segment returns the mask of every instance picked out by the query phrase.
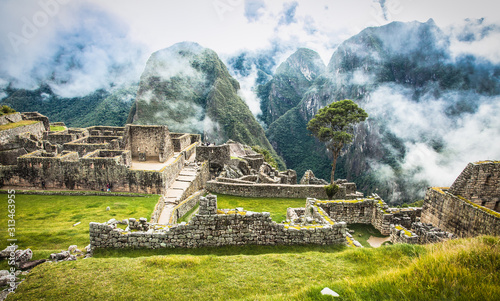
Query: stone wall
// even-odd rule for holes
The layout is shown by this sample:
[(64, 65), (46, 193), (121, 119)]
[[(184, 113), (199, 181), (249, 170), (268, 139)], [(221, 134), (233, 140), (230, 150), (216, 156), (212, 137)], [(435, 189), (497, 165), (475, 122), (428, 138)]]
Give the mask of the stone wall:
[(452, 233), (444, 231), (436, 227), (431, 224), (425, 224), (420, 222), (412, 223), (412, 233), (415, 233), (418, 237), (418, 243), (421, 244), (434, 243), (456, 238), (456, 236)]
[(346, 244), (345, 234), (346, 224), (342, 223), (307, 229), (286, 228), (284, 224), (278, 224), (272, 221), (269, 213), (258, 213), (246, 211), (238, 211), (217, 214), (213, 209), (217, 207), (216, 196), (210, 196), (200, 199), (200, 209), (199, 214), (195, 215), (189, 223), (184, 225), (164, 226), (149, 225), (147, 233), (143, 231), (135, 232), (126, 232), (113, 225), (93, 223), (89, 224), (90, 245), (95, 248), (149, 248), (153, 249), (164, 248), (173, 248), (177, 247), (188, 248), (212, 246), (237, 245), (253, 244), (258, 245), (283, 245), (306, 244), (328, 245), (335, 244)]
[(54, 144), (58, 144), (62, 145), (66, 143), (68, 143), (77, 139), (75, 134), (69, 134), (67, 130), (59, 132), (49, 133), (48, 133), (46, 138), (45, 139)]
[(170, 137), (170, 133), (167, 126), (163, 125), (159, 126), (145, 126), (126, 124), (123, 142), (124, 140), (124, 149), (131, 150), (133, 159), (139, 157), (139, 153), (144, 153), (146, 157), (152, 160), (157, 160), (160, 162), (164, 162), (173, 156), (174, 152), (174, 148)]
[(23, 120), (32, 120), (41, 121), (44, 127), (44, 131), (50, 131), (50, 123), (48, 117), (45, 116), (37, 112), (23, 112), (21, 115)]
[(500, 161), (481, 161), (483, 162), (469, 163), (452, 185), (448, 192), (454, 195), (463, 197), (477, 204), (496, 211), (500, 211)]
[[(209, 181), (207, 184), (207, 190), (213, 193), (220, 194), (225, 194), (237, 196), (253, 197), (296, 198), (307, 198), (309, 197), (321, 199), (328, 199), (324, 187), (320, 185), (309, 185), (263, 184), (226, 183), (214, 181)], [(345, 197), (345, 190), (339, 189), (339, 191), (335, 197), (341, 198)]]
[(204, 191), (198, 191), (187, 198), (176, 206), (173, 210), (170, 217), (169, 224), (176, 224), (181, 217), (182, 217), (199, 203), (200, 198), (204, 193)]
[(91, 136), (123, 136), (124, 134), (125, 129), (124, 127), (104, 126), (94, 126), (87, 128)]
[[(0, 185), (41, 187), (43, 181), (47, 189), (103, 190), (109, 183), (112, 191), (147, 193), (161, 194), (173, 183), (185, 164), (186, 151), (181, 152), (173, 162), (165, 167), (160, 171), (130, 170), (131, 158), (130, 151), (110, 150), (97, 150), (81, 158), (77, 152), (66, 152), (56, 155), (39, 150), (17, 158), (17, 165), (7, 166), (0, 166)], [(202, 178), (205, 182), (209, 176), (207, 171)], [(196, 182), (197, 187), (202, 185)]]
[(22, 117), (20, 113), (18, 112), (14, 113), (13, 113), (0, 116), (0, 125), (4, 125), (10, 123), (14, 123), (18, 122), (22, 120)]
[(56, 189), (99, 190), (105, 189), (107, 184), (111, 184), (112, 191), (148, 193), (161, 194), (165, 188), (165, 179), (175, 178), (183, 167), (183, 161), (176, 165), (167, 166), (163, 172), (132, 170), (127, 166), (129, 151), (123, 151), (124, 156), (110, 157), (90, 157), (80, 158), (76, 152), (63, 153), (57, 156), (46, 154), (42, 151), (37, 151), (18, 158), (18, 165), (8, 167), (0, 166), (0, 184), (12, 186), (31, 186), (40, 187), (43, 180), (47, 189)]
[(93, 152), (100, 149), (120, 149), (121, 137), (107, 136), (90, 136), (88, 137), (84, 137), (70, 142), (63, 145), (63, 150), (68, 151), (74, 152), (78, 152), (81, 157), (88, 153)]
[(184, 154), (185, 154), (185, 158), (186, 160), (190, 159), (193, 154), (195, 154), (196, 150), (196, 147), (200, 144), (197, 142), (195, 142), (190, 145), (190, 146), (183, 150)]
[(0, 141), (9, 141), (11, 137), (15, 137), (23, 133), (27, 132), (39, 138), (43, 137), (43, 133), (45, 130), (45, 128), (42, 122), (38, 122), (33, 124), (32, 124), (14, 128), (1, 131), (0, 132)]
[(158, 223), (160, 217), (163, 210), (165, 206), (165, 197), (163, 196), (161, 196), (156, 205), (151, 216), (151, 222), (154, 223)]
[(262, 154), (256, 154), (254, 155), (248, 155), (241, 157), (244, 159), (248, 162), (248, 164), (252, 169), (259, 170), (259, 169), (264, 162), (265, 162), (264, 157)]
[(186, 189), (181, 197), (181, 201), (187, 198), (198, 191), (203, 190), (206, 188), (206, 184), (210, 177), (209, 165), (208, 162), (203, 162), (199, 169), (195, 180), (191, 182), (191, 183), (187, 189)]
[(337, 221), (343, 221), (349, 224), (357, 223), (368, 224), (372, 223), (373, 216), (373, 212), (375, 205), (376, 201), (368, 199), (363, 199), (361, 200), (357, 200), (351, 201), (347, 200), (343, 201), (317, 201), (318, 206), (322, 207), (328, 215), (332, 218)]
[(460, 237), (469, 237), (481, 235), (500, 235), (500, 213), (488, 209), (477, 205), (470, 201), (462, 197), (451, 194), (446, 188), (435, 188), (428, 188), (423, 204), (421, 222), (424, 223), (429, 223), (446, 231), (454, 234)]
[(376, 197), (351, 200), (339, 200), (325, 201), (315, 200), (315, 204), (324, 210), (329, 217), (336, 221), (342, 221), (351, 224), (359, 223), (364, 224), (371, 224), (384, 235), (390, 235), (390, 226), (397, 223), (404, 222), (408, 227), (420, 217), (421, 212), (421, 208), (388, 208), (387, 204), (377, 196)]
[(201, 145), (196, 148), (196, 161), (208, 161), (212, 164), (213, 163), (218, 164), (222, 166), (227, 163), (231, 159), (230, 154), (230, 146), (227, 144), (217, 146), (213, 145), (209, 146), (201, 146)]
[(407, 229), (400, 225), (395, 225), (391, 224), (390, 227), (390, 241), (394, 244), (404, 243), (409, 244), (418, 244), (419, 242), (419, 236)]
[(170, 135), (171, 137), (174, 149), (175, 152), (179, 152), (191, 145), (191, 135), (189, 134), (171, 133)]

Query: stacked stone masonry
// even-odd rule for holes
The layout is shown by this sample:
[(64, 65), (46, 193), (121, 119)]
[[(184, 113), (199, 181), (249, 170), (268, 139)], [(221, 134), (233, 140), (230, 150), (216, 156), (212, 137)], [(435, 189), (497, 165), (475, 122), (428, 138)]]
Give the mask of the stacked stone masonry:
[(469, 237), (481, 235), (500, 235), (500, 214), (496, 212), (480, 206), (460, 196), (453, 195), (445, 188), (435, 188), (428, 188), (424, 201), (421, 222), (425, 223), (429, 223), (444, 230), (455, 234), (460, 237)]
[(218, 213), (216, 196), (210, 196), (200, 199), (200, 211), (188, 224), (184, 224), (171, 226), (149, 225), (147, 231), (133, 232), (126, 232), (112, 224), (106, 224), (90, 223), (90, 241), (93, 248), (173, 248), (177, 247), (190, 248), (211, 246), (240, 245), (252, 244), (259, 245), (280, 245), (313, 244), (323, 245), (332, 244), (345, 244), (346, 223), (341, 223), (306, 229), (287, 228), (282, 224), (278, 224), (272, 221), (269, 213), (259, 213), (237, 210)]
[[(216, 181), (209, 181), (207, 184), (207, 190), (216, 194), (226, 194), (238, 196), (257, 197), (295, 198), (306, 198), (311, 197), (321, 199), (328, 199), (323, 185), (304, 185), (282, 184), (264, 184), (254, 183), (250, 184), (240, 183), (232, 183)], [(340, 186), (338, 193), (333, 198), (356, 198), (358, 195), (346, 195), (345, 191), (346, 191), (345, 187)]]
[[(408, 227), (420, 217), (421, 212), (421, 208), (389, 208), (385, 202), (375, 195), (374, 197), (361, 199), (349, 200), (335, 200), (329, 201), (311, 200), (314, 204), (323, 209), (326, 214), (334, 221), (342, 221), (351, 224), (359, 223), (364, 224), (371, 224), (384, 235), (390, 235), (391, 231), (391, 224), (399, 224), (403, 221)], [(292, 217), (287, 216), (287, 220)]]
[(500, 161), (482, 161), (484, 162), (469, 163), (464, 170), (450, 187), (448, 192), (454, 195), (463, 197), (477, 204), (498, 212), (500, 212)]
[(202, 190), (193, 194), (187, 198), (175, 207), (171, 214), (169, 222), (169, 224), (174, 224), (178, 223), (178, 220), (182, 217), (199, 203), (201, 197), (204, 193), (206, 191)]
[[(150, 193), (161, 194), (171, 185), (185, 164), (186, 160), (193, 155), (200, 140), (199, 135), (175, 134), (172, 140), (167, 126), (146, 126), (128, 125), (124, 127), (95, 126), (84, 129), (74, 128), (66, 128), (58, 132), (49, 131), (48, 118), (35, 112), (21, 114), (23, 119), (41, 121), (34, 124), (0, 132), (0, 151), (6, 160), (0, 167), (0, 186), (14, 186), (37, 187), (51, 189), (103, 190), (110, 186), (112, 191)], [(133, 160), (138, 160), (139, 152), (143, 152), (150, 163), (161, 163), (171, 159), (161, 170), (144, 170), (131, 168)], [(184, 148), (174, 154), (174, 139), (182, 140), (177, 146)], [(202, 177), (203, 181), (208, 180), (208, 173)]]

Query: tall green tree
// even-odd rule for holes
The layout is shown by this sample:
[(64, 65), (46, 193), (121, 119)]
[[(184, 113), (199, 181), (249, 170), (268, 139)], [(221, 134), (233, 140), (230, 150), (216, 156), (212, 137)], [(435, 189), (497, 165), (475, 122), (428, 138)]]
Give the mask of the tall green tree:
[(352, 143), (354, 136), (354, 125), (365, 120), (369, 116), (364, 110), (351, 100), (341, 100), (343, 101), (334, 102), (327, 106), (319, 110), (317, 114), (308, 122), (307, 129), (316, 137), (321, 141), (326, 143), (327, 148), (332, 152), (333, 158), (331, 176), (331, 184), (334, 184), (334, 175), (336, 167), (336, 163), (343, 147), (348, 144)]

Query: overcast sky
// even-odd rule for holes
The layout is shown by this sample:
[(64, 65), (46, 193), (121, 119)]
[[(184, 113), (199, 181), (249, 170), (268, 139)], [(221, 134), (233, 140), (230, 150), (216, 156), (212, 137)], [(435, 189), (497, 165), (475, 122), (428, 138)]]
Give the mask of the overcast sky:
[[(70, 7), (88, 4), (107, 13), (108, 17), (117, 18), (129, 38), (146, 46), (149, 52), (164, 48), (181, 41), (194, 41), (221, 54), (228, 54), (243, 49), (251, 50), (265, 48), (275, 41), (289, 42), (312, 48), (320, 53), (323, 59), (327, 62), (334, 46), (368, 26), (379, 26), (392, 21), (426, 21), (432, 17), (441, 28), (460, 22), (466, 18), (486, 18), (487, 22), (500, 24), (499, 2), (490, 0), (378, 0), (310, 0), (282, 1), (260, 0), (118, 0), (82, 0), (78, 1), (60, 0), (0, 0), (0, 8), (2, 44), (13, 44), (12, 33), (22, 36), (22, 31), (26, 20), (32, 21), (38, 16), (39, 25), (44, 25), (43, 11), (50, 12), (55, 2), (58, 6), (48, 18), (48, 25), (40, 26), (35, 38), (29, 38), (29, 43), (14, 41), (15, 46), (43, 47), (43, 42), (38, 38), (48, 36), (52, 30), (57, 30), (51, 25), (57, 18), (78, 19), (78, 10)], [(17, 51), (20, 56), (23, 51)]]
[[(34, 89), (42, 82), (50, 81), (55, 92), (62, 96), (82, 96), (98, 89), (138, 80), (148, 57), (153, 52), (183, 41), (192, 41), (216, 51), (223, 59), (244, 50), (264, 50), (273, 49), (273, 60), (279, 63), (300, 47), (306, 47), (318, 52), (326, 65), (337, 45), (369, 26), (380, 26), (393, 21), (418, 21), (425, 22), (431, 18), (443, 29), (463, 24), (466, 18), (474, 20), (485, 18), (475, 30), (479, 35), (484, 27), (494, 23), (496, 30), (500, 28), (499, 2), (488, 0), (465, 1), (461, 0), (307, 0), (285, 1), (256, 0), (74, 0), (0, 0), (0, 89), (11, 83), (16, 87)], [(496, 63), (500, 63), (500, 29), (495, 34), (472, 45), (462, 43), (451, 49), (458, 52), (473, 52), (489, 59)]]

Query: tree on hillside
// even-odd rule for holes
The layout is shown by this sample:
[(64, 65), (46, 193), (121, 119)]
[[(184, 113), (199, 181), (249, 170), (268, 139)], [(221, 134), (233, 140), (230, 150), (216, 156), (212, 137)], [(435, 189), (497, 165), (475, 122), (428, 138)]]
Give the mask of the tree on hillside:
[(348, 144), (352, 143), (354, 136), (353, 131), (354, 125), (365, 120), (369, 116), (364, 110), (351, 100), (341, 100), (343, 101), (334, 102), (327, 106), (319, 110), (317, 114), (308, 122), (307, 129), (316, 137), (321, 141), (326, 143), (327, 148), (332, 152), (333, 156), (331, 179), (330, 183), (334, 185), (334, 176), (337, 160), (343, 147)]

